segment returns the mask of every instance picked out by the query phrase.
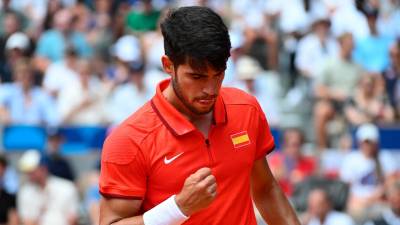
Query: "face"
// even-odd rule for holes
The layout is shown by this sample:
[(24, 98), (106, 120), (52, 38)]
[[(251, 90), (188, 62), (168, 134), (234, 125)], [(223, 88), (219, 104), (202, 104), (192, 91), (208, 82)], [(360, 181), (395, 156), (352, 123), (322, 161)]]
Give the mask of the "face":
[(289, 130), (284, 134), (284, 138), (285, 142), (284, 144), (286, 153), (293, 156), (297, 156), (301, 154), (302, 141), (302, 137), (301, 133), (295, 130)]
[(180, 65), (175, 68), (174, 67), (171, 61), (165, 63), (163, 59), (163, 64), (166, 72), (170, 74), (172, 78), (172, 86), (176, 96), (183, 105), (192, 113), (196, 115), (203, 115), (212, 111), (221, 87), (224, 76), (224, 71), (217, 71), (210, 67), (209, 67), (204, 71), (196, 71), (187, 63)]
[(330, 210), (330, 205), (325, 192), (322, 190), (314, 190), (309, 193), (308, 203), (309, 211), (314, 215), (318, 217), (322, 217), (327, 214)]
[(47, 169), (45, 168), (40, 166), (32, 171), (27, 173), (27, 175), (29, 179), (32, 183), (41, 184), (46, 179), (47, 173)]
[(343, 49), (347, 54), (351, 54), (354, 45), (352, 36), (351, 35), (347, 35), (349, 36), (346, 36), (342, 39), (341, 44)]
[(372, 157), (376, 155), (378, 150), (377, 145), (378, 144), (374, 142), (369, 140), (365, 140), (365, 141), (360, 142), (360, 148), (363, 153), (368, 156)]

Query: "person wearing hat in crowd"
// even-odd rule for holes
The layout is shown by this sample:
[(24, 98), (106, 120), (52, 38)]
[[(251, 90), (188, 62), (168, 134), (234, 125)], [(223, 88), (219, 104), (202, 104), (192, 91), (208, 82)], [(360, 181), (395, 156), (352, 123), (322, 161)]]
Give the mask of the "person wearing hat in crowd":
[(386, 182), (390, 181), (400, 170), (399, 165), (390, 153), (391, 152), (379, 151), (379, 128), (373, 124), (368, 123), (360, 125), (356, 132), (356, 138), (358, 142), (359, 150), (351, 152), (345, 157), (340, 170), (340, 178), (344, 181), (350, 183), (350, 193), (347, 206), (348, 212), (359, 222), (368, 216), (375, 214), (382, 202), (383, 193), (383, 188)]
[(76, 178), (72, 168), (70, 164), (66, 158), (60, 154), (61, 146), (64, 141), (64, 138), (61, 132), (58, 128), (49, 128), (47, 134), (47, 142), (45, 158), (47, 162), (49, 172), (53, 175), (72, 181)]
[(15, 195), (7, 192), (4, 187), (2, 183), (4, 177), (6, 172), (8, 162), (5, 156), (6, 155), (0, 154), (0, 225), (18, 225), (18, 217), (16, 209), (16, 200)]
[(330, 27), (330, 20), (326, 17), (315, 17), (312, 24), (311, 31), (308, 35), (304, 36), (299, 42), (296, 54), (295, 63), (296, 67), (303, 76), (310, 79), (314, 79), (320, 75), (322, 67), (327, 59), (338, 56), (339, 47), (337, 41), (331, 36)]
[(27, 150), (21, 157), (18, 162), (19, 169), (28, 177), (27, 182), (23, 183), (17, 195), (17, 206), (18, 212), (21, 218), (22, 224), (37, 225), (76, 225), (78, 214), (79, 199), (77, 190), (73, 183), (67, 180), (49, 175), (47, 160), (36, 150)]
[(5, 55), (4, 62), (0, 64), (0, 83), (4, 83), (11, 82), (12, 80), (12, 76), (13, 72), (12, 69), (15, 64), (18, 60), (27, 56), (28, 56), (28, 52), (30, 47), (30, 40), (27, 35), (21, 32), (17, 32), (13, 34), (7, 39), (5, 46), (5, 52), (4, 50)]
[(233, 85), (237, 87), (256, 97), (259, 102), (261, 107), (265, 113), (268, 117), (268, 121), (270, 126), (274, 127), (279, 125), (280, 118), (279, 114), (280, 110), (280, 106), (278, 102), (279, 92), (280, 91), (277, 87), (273, 87), (273, 83), (271, 79), (277, 75), (274, 73), (268, 73), (264, 71), (258, 61), (251, 57), (246, 55), (238, 57), (236, 64), (236, 77), (237, 81), (235, 85)]

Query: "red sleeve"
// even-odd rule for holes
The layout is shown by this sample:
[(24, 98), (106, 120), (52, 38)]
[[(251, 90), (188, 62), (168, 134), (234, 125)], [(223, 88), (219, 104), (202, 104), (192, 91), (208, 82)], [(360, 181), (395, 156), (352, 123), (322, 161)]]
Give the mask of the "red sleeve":
[(257, 143), (257, 147), (256, 154), (255, 158), (256, 160), (266, 156), (268, 154), (273, 151), (273, 150), (275, 146), (274, 140), (272, 135), (266, 118), (265, 115), (257, 101), (257, 110), (258, 124), (258, 128), (257, 133), (258, 131)]
[(102, 195), (109, 196), (127, 198), (143, 198), (146, 191), (146, 179), (147, 175), (146, 170), (145, 157), (137, 144), (126, 135), (111, 134), (109, 138), (105, 141), (102, 154), (101, 165), (101, 169), (99, 185), (100, 192)]

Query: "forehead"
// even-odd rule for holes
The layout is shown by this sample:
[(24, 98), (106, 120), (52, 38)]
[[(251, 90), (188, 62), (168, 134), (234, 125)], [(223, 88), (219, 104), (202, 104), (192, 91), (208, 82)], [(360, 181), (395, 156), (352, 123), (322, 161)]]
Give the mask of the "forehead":
[(196, 64), (190, 64), (189, 62), (185, 62), (185, 63), (179, 65), (178, 68), (179, 72), (183, 73), (192, 74), (211, 75), (215, 75), (224, 72), (224, 70), (218, 70), (211, 66), (209, 63), (205, 62), (204, 65), (205, 66), (194, 65)]

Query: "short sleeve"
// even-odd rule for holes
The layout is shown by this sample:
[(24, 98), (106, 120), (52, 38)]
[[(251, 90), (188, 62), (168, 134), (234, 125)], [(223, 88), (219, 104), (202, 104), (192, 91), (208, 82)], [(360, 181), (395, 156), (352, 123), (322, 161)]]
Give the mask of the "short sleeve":
[(275, 146), (274, 139), (271, 133), (271, 131), (268, 122), (264, 113), (258, 103), (257, 104), (257, 114), (256, 116), (258, 117), (257, 142), (256, 156), (255, 157), (256, 160), (261, 158), (272, 152)]
[(99, 188), (101, 194), (106, 196), (126, 198), (143, 198), (146, 191), (147, 176), (145, 164), (145, 159), (139, 147), (128, 135), (121, 134), (120, 135), (116, 129), (117, 134), (111, 134), (109, 138), (105, 141), (102, 154)]

